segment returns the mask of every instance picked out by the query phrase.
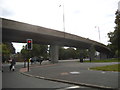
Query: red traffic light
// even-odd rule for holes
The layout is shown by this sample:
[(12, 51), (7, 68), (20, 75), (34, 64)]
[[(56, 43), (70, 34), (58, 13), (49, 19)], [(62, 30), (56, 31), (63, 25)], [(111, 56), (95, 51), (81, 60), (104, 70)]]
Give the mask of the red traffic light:
[(29, 40), (28, 39), (28, 43), (31, 43), (33, 41)]
[(27, 39), (27, 50), (32, 50), (32, 39)]

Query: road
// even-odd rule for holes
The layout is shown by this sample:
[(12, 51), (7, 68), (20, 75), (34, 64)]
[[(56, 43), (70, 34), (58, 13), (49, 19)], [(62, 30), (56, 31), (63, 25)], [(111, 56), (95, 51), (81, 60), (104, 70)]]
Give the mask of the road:
[(60, 62), (57, 64), (42, 66), (31, 67), (31, 71), (29, 72), (25, 72), (25, 73), (35, 76), (43, 77), (45, 78), (57, 80), (59, 81), (64, 80), (65, 82), (69, 81), (70, 82), (74, 82), (80, 84), (78, 85), (84, 84), (92, 86), (97, 86), (99, 89), (99, 87), (108, 88), (118, 88), (118, 81), (119, 77), (118, 79), (119, 72), (105, 71), (101, 71), (89, 70), (90, 67), (104, 66), (108, 65), (117, 64), (117, 62), (103, 63), (81, 63), (77, 61), (63, 61), (65, 62)]
[(45, 80), (40, 79), (32, 77), (29, 77), (24, 75), (19, 72), (19, 69), (23, 67), (23, 65), (19, 64), (17, 66), (16, 64), (16, 69), (13, 73), (13, 71), (9, 71), (9, 65), (3, 65), (3, 69), (2, 80), (2, 88), (15, 88), (13, 89), (20, 88), (51, 88), (56, 90), (60, 90), (62, 89), (67, 90), (71, 88), (85, 88), (87, 87), (73, 85), (69, 84), (62, 83), (58, 82), (56, 82)]

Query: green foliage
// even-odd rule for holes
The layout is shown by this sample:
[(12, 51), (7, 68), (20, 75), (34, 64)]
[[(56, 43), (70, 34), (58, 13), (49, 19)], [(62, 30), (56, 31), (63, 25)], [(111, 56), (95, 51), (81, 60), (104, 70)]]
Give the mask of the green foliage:
[(89, 53), (88, 50), (84, 49), (86, 50), (82, 49), (78, 49), (80, 57), (81, 58), (88, 58), (89, 57)]
[[(102, 63), (107, 62), (120, 62), (120, 59), (118, 58), (114, 58), (116, 59), (112, 59), (100, 60), (92, 60), (91, 62), (94, 62), (99, 63), (100, 61), (100, 63), (104, 62)], [(89, 62), (91, 61), (83, 61), (85, 62)]]
[(81, 57), (84, 58), (88, 56), (88, 54), (86, 50), (75, 49), (71, 47), (66, 49), (63, 47), (62, 46), (59, 50), (59, 59), (63, 59), (61, 60), (68, 59), (76, 59)]
[(23, 50), (22, 48), (21, 53), (23, 57), (24, 58), (28, 58), (32, 57), (37, 56), (37, 57), (42, 56), (45, 58), (47, 57), (47, 50), (48, 46), (46, 45), (33, 44), (33, 49), (31, 50), (27, 50), (26, 47), (28, 46), (23, 46)]
[(74, 48), (68, 48), (66, 49), (62, 47), (59, 49), (59, 59), (72, 59), (76, 58), (76, 52)]
[(5, 55), (10, 54), (10, 51), (6, 44), (2, 44), (2, 54), (4, 55), (7, 54)]
[(23, 46), (22, 50), (21, 51), (22, 57), (25, 58), (29, 58), (30, 57), (29, 54), (28, 50), (26, 50), (26, 46)]
[(3, 43), (2, 45), (1, 43), (2, 49), (2, 60), (3, 62), (8, 60), (9, 57), (10, 59), (10, 54), (14, 54), (15, 53), (15, 49), (12, 44), (13, 43)]
[(110, 65), (99, 67), (95, 67), (89, 69), (96, 70), (109, 71), (116, 71), (120, 72), (120, 64), (116, 64), (114, 65)]
[(115, 16), (116, 14), (115, 24), (116, 24), (114, 32), (112, 32), (108, 33), (108, 37), (111, 39), (109, 40), (110, 44), (108, 46), (111, 50), (112, 51), (112, 55), (116, 57), (120, 57), (120, 52), (119, 54), (120, 50), (120, 46), (119, 48), (120, 44), (120, 12), (116, 11)]
[(23, 62), (23, 59), (21, 53), (17, 52), (14, 56), (17, 62)]

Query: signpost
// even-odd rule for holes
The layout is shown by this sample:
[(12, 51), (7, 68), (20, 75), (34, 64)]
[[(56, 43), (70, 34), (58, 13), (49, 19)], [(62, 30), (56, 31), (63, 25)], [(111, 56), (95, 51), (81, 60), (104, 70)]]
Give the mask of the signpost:
[[(32, 50), (32, 43), (33, 43), (32, 39), (28, 39), (26, 40), (27, 42), (27, 50), (30, 50), (28, 51)], [(28, 60), (27, 59), (28, 63), (28, 71), (29, 73), (29, 68), (30, 56)]]

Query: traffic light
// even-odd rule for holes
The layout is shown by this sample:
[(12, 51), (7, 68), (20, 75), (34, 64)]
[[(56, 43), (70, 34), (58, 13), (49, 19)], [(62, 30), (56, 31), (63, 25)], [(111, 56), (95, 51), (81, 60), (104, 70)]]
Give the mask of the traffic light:
[(27, 39), (27, 50), (32, 50), (32, 39)]

